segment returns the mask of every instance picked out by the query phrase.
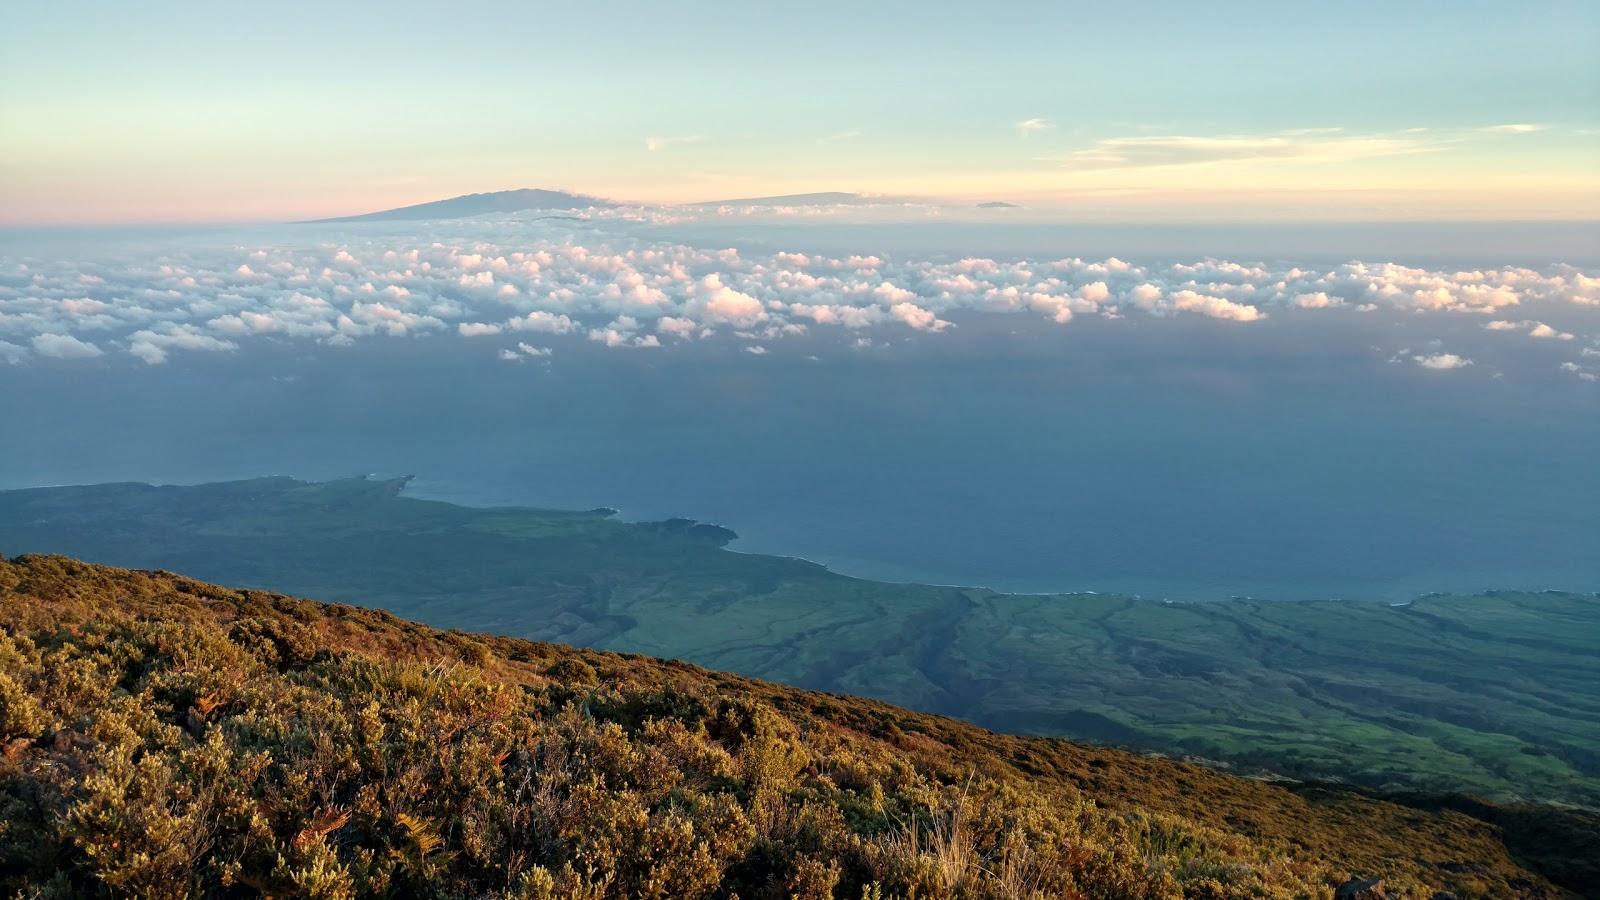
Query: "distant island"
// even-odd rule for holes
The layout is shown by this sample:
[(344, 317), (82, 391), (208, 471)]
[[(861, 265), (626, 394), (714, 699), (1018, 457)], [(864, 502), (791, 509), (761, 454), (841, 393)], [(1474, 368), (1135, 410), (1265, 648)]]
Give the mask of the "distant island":
[[(616, 208), (617, 202), (590, 195), (545, 189), (517, 189), (463, 195), (451, 198), (373, 212), (305, 221), (299, 224), (321, 224), (456, 219), (494, 213), (510, 213), (531, 210), (575, 210)], [(913, 202), (912, 198), (861, 194), (848, 192), (815, 192), (809, 193), (727, 199), (676, 204), (681, 207), (710, 209), (722, 207), (743, 208), (814, 206), (865, 206)]]
[(1008, 209), (1021, 208), (1020, 204), (1013, 203), (1005, 201), (987, 201), (976, 204), (976, 208), (981, 209)]
[(518, 189), (493, 192), (468, 194), (446, 199), (362, 214), (312, 220), (304, 224), (423, 220), (463, 218), (491, 213), (506, 213), (530, 210), (575, 210), (591, 208), (610, 208), (617, 204), (597, 197), (544, 189)]

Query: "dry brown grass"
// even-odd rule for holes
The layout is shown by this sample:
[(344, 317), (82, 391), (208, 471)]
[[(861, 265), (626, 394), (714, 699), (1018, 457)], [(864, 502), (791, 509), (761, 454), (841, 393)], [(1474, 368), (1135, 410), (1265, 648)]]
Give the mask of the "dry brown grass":
[(660, 897), (1029, 898), (1042, 897), (1287, 897), (1323, 895), (1351, 873), (1382, 874), (1398, 896), (1558, 896), (1550, 884), (1514, 863), (1494, 829), (1469, 815), (1420, 811), (1341, 791), (1302, 793), (1174, 762), (1055, 741), (1009, 737), (871, 702), (815, 694), (657, 660), (429, 629), (383, 613), (213, 586), (166, 574), (131, 572), (38, 556), (0, 563), (0, 892), (30, 896), (221, 896)]

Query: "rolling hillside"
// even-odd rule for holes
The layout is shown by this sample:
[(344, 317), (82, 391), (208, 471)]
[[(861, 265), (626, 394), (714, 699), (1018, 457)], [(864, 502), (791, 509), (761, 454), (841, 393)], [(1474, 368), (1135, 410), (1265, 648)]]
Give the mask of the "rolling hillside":
[(1600, 597), (1557, 593), (1425, 597), (1405, 606), (1366, 602), (1166, 604), (1105, 595), (1016, 596), (984, 590), (883, 583), (845, 577), (804, 561), (726, 551), (732, 531), (679, 520), (631, 525), (600, 511), (473, 508), (407, 498), (403, 481), (348, 480), (316, 484), (273, 478), (187, 488), (126, 484), (0, 492), (0, 553), (62, 553), (109, 564), (171, 569), (214, 580), (381, 608), (431, 624), (673, 658), (807, 688), (864, 695), (1010, 732), (1064, 736), (1227, 763), (1244, 772), (1263, 771), (1391, 789), (1463, 791), (1501, 800), (1553, 800), (1600, 807)]
[(1539, 859), (1520, 861), (1512, 846), (1530, 839), (1516, 809), (1480, 806), (1475, 816), (1418, 803), (1404, 805), (1341, 789), (1238, 778), (1195, 765), (1052, 740), (1011, 737), (865, 700), (781, 687), (679, 663), (429, 628), (380, 611), (223, 588), (167, 573), (118, 570), (54, 556), (0, 559), (0, 881), (7, 896), (612, 897), (1327, 897), (1353, 876), (1382, 877), (1389, 897), (1562, 897), (1535, 865), (1571, 880), (1594, 821), (1539, 814)]

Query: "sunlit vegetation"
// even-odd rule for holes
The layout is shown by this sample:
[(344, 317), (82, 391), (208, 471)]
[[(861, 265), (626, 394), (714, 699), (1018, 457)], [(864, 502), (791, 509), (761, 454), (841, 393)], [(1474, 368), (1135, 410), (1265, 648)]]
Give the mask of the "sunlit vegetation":
[[(1241, 778), (1186, 763), (1048, 739), (1011, 737), (869, 701), (794, 689), (648, 658), (431, 629), (379, 611), (223, 588), (168, 574), (109, 569), (55, 556), (0, 560), (0, 886), (6, 897), (741, 897), (748, 898), (1319, 897), (1353, 875), (1382, 875), (1392, 896), (1555, 897), (1559, 890), (1512, 858), (1503, 831), (1475, 814), (1387, 802), (1333, 787), (1295, 786)], [(1543, 839), (1547, 847), (1576, 839), (1558, 828)]]
[(120, 485), (0, 492), (0, 553), (60, 552), (99, 562), (165, 568), (217, 581), (384, 608), (431, 624), (674, 658), (804, 687), (868, 696), (1013, 732), (1065, 736), (1224, 762), (1241, 772), (1268, 772), (1387, 788), (1473, 793), (1499, 800), (1550, 800), (1600, 806), (1600, 596), (1555, 593), (1504, 593), (1474, 597), (1431, 596), (1399, 608), (1376, 602), (1166, 604), (1105, 595), (1014, 596), (984, 590), (881, 583), (841, 576), (804, 561), (726, 551), (727, 531), (685, 522), (629, 524), (602, 510), (477, 509), (407, 498), (401, 482), (355, 479), (318, 484), (269, 478), (192, 487)]

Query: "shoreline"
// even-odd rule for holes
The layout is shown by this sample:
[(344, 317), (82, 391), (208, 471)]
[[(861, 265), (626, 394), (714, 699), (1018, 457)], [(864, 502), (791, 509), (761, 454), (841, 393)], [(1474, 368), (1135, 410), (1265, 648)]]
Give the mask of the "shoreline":
[[(486, 502), (483, 491), (450, 490), (450, 482), (405, 474), (392, 475), (372, 472), (340, 478), (312, 479), (280, 472), (252, 477), (193, 482), (161, 482), (130, 480), (98, 483), (152, 486), (190, 486), (283, 477), (305, 484), (324, 484), (345, 480), (398, 483), (397, 497), (479, 509), (523, 509), (568, 515), (600, 514), (630, 526), (679, 518), (728, 530), (736, 536), (721, 548), (725, 552), (790, 560), (816, 566), (837, 577), (863, 582), (989, 592), (997, 596), (1027, 598), (1070, 597), (1109, 597), (1168, 604), (1243, 602), (1292, 603), (1327, 602), (1386, 604), (1400, 609), (1422, 599), (1437, 596), (1488, 596), (1498, 593), (1551, 593), (1600, 597), (1600, 585), (1581, 588), (1551, 586), (1548, 581), (1537, 587), (1507, 587), (1503, 585), (1447, 590), (1432, 588), (1363, 591), (1354, 583), (1320, 596), (1274, 597), (1265, 583), (1222, 585), (1208, 596), (1195, 596), (1192, 588), (1185, 590), (1172, 580), (1158, 579), (1132, 590), (1100, 583), (1067, 589), (1008, 589), (980, 582), (985, 579), (957, 580), (936, 576), (924, 578), (864, 573), (850, 565), (851, 560), (813, 558), (796, 553), (732, 546), (750, 540), (728, 525), (688, 514), (636, 516), (624, 508), (602, 504), (580, 509), (522, 503)], [(3, 489), (10, 490), (85, 487), (95, 484), (74, 483)], [(866, 567), (902, 569), (906, 567), (880, 561), (858, 560)], [(430, 490), (436, 484), (444, 490)]]
[(1241, 584), (1217, 588), (1214, 596), (1196, 596), (1179, 586), (1182, 580), (1160, 579), (1133, 590), (1100, 582), (1088, 587), (1034, 589), (1010, 589), (982, 583), (982, 576), (969, 580), (947, 580), (939, 575), (923, 578), (851, 570), (853, 561), (865, 566), (903, 570), (908, 567), (886, 561), (814, 558), (795, 553), (732, 546), (748, 539), (726, 524), (689, 515), (635, 516), (624, 508), (602, 505), (579, 509), (521, 503), (482, 502), (481, 491), (430, 490), (428, 486), (448, 484), (411, 475), (391, 475), (370, 472), (341, 478), (314, 479), (283, 473), (193, 482), (124, 480), (104, 482), (41, 484), (20, 487), (0, 488), (0, 492), (124, 485), (151, 487), (187, 487), (281, 478), (309, 485), (349, 481), (395, 484), (395, 496), (474, 509), (527, 510), (566, 515), (600, 515), (630, 526), (679, 519), (726, 530), (736, 535), (719, 549), (725, 552), (787, 560), (813, 565), (837, 577), (861, 582), (987, 592), (996, 596), (1027, 598), (1107, 597), (1172, 605), (1236, 602), (1288, 603), (1336, 602), (1386, 605), (1400, 610), (1431, 596), (1482, 597), (1501, 593), (1552, 594), (1600, 597), (1600, 585), (1587, 588), (1544, 585), (1537, 587), (1496, 586), (1443, 590), (1437, 588), (1362, 592), (1359, 585), (1349, 585), (1336, 592), (1318, 596), (1276, 597), (1261, 583), (1241, 591)]
[[(1007, 589), (974, 581), (928, 579), (861, 573), (842, 568), (840, 563), (777, 550), (741, 548), (732, 545), (749, 540), (728, 524), (681, 513), (663, 515), (633, 516), (626, 509), (603, 504), (582, 510), (524, 504), (463, 502), (460, 492), (445, 491), (435, 496), (427, 495), (427, 480), (422, 481), (423, 494), (410, 493), (417, 484), (415, 476), (404, 476), (408, 479), (402, 491), (407, 496), (470, 508), (527, 509), (567, 514), (606, 511), (610, 517), (630, 526), (678, 518), (731, 531), (737, 536), (721, 549), (727, 552), (791, 560), (817, 566), (836, 576), (862, 582), (967, 590), (987, 591), (998, 596), (1033, 598), (1095, 596), (1174, 604), (1237, 602), (1283, 602), (1290, 603), (1335, 602), (1386, 604), (1398, 608), (1411, 605), (1418, 600), (1438, 596), (1487, 596), (1499, 593), (1547, 593), (1600, 596), (1600, 585), (1588, 588), (1495, 586), (1456, 590), (1422, 589), (1388, 593), (1376, 591), (1370, 596), (1360, 596), (1355, 585), (1335, 596), (1272, 597), (1259, 590), (1208, 597), (1164, 596), (1161, 590), (1132, 591), (1104, 586), (1066, 589)], [(860, 560), (868, 566), (906, 567), (882, 561)], [(371, 479), (389, 478), (375, 473), (360, 477)], [(1169, 587), (1165, 594), (1179, 593)]]

